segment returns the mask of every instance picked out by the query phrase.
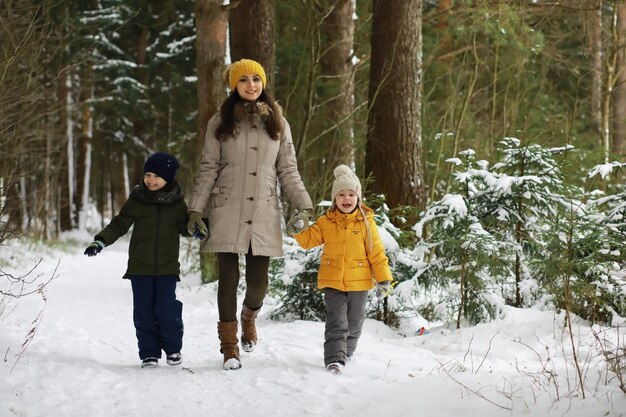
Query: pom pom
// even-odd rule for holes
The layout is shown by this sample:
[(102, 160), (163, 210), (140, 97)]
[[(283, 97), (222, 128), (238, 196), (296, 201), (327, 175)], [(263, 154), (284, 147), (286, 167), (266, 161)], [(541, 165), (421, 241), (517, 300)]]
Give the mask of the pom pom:
[(343, 176), (354, 176), (353, 172), (352, 171), (348, 166), (344, 165), (338, 165), (334, 170), (334, 174), (335, 178), (339, 178)]

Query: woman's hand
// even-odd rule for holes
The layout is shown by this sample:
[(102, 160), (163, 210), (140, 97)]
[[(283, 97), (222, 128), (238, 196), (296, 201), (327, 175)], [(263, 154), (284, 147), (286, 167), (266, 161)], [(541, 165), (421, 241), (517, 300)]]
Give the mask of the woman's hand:
[(287, 234), (291, 235), (299, 233), (308, 228), (311, 215), (311, 209), (303, 209), (305, 210), (296, 211), (291, 218), (287, 224)]

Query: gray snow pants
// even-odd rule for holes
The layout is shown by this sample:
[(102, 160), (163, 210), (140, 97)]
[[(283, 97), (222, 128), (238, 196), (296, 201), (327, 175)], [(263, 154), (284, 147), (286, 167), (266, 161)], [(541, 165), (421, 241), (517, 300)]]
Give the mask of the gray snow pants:
[(324, 297), (327, 317), (325, 327), (324, 360), (325, 366), (334, 362), (346, 363), (346, 358), (351, 356), (357, 347), (357, 343), (361, 333), (366, 311), (366, 304), (368, 291), (355, 291), (345, 292), (330, 288), (324, 288)]

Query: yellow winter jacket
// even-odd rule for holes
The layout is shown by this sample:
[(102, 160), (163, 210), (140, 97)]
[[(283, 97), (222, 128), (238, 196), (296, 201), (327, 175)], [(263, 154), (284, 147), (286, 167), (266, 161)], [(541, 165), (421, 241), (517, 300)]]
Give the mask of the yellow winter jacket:
[[(318, 288), (332, 288), (342, 291), (362, 291), (374, 288), (373, 275), (376, 282), (393, 281), (388, 261), (374, 218), (373, 210), (361, 204), (366, 217), (365, 222), (360, 209), (346, 215), (337, 209), (330, 210), (318, 218), (315, 223), (300, 233), (293, 235), (299, 245), (305, 249), (309, 249), (324, 244), (318, 275)], [(371, 249), (368, 233), (367, 221), (371, 238)]]

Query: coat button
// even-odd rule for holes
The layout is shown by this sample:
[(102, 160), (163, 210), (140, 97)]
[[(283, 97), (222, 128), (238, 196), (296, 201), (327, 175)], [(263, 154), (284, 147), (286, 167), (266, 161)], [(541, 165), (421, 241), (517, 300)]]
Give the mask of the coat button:
[(250, 172), (249, 175), (255, 176), (258, 174), (255, 172)]
[(252, 221), (250, 220), (243, 222), (249, 225), (253, 224), (252, 223)]
[(255, 200), (254, 199), (254, 197), (248, 197), (247, 199), (251, 201)]
[(258, 148), (257, 146), (251, 146), (250, 149), (255, 150), (255, 151), (259, 149)]

